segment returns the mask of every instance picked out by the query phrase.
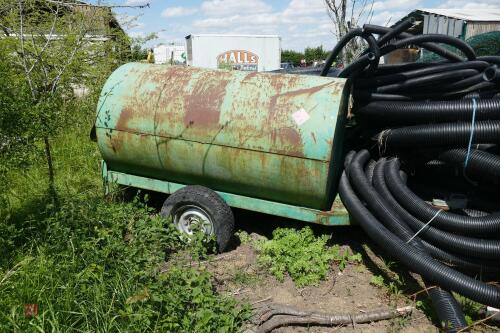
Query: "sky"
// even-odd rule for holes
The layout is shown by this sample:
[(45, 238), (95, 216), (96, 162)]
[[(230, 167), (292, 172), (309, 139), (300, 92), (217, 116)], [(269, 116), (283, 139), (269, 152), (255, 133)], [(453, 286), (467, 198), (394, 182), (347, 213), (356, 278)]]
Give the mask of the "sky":
[[(190, 34), (216, 33), (225, 34), (271, 34), (281, 36), (283, 49), (291, 49), (302, 52), (305, 47), (315, 47), (321, 45), (326, 49), (332, 48), (336, 41), (333, 31), (333, 27), (323, 0), (135, 0), (101, 0), (101, 4), (128, 5), (138, 5), (149, 3), (151, 7), (142, 9), (131, 8), (114, 10), (118, 19), (129, 35), (134, 37), (146, 35), (153, 32), (158, 33), (158, 39), (150, 42), (149, 46), (161, 43), (184, 43), (184, 37)], [(500, 0), (447, 0), (443, 1), (433, 0), (374, 0), (370, 24), (391, 25), (416, 8), (497, 8)]]

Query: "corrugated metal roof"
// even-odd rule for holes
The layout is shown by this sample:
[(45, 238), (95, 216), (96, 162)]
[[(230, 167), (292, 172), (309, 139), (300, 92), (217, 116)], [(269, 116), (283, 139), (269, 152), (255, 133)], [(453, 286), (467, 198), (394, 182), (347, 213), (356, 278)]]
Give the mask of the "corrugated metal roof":
[(449, 9), (427, 8), (419, 9), (412, 12), (409, 16), (416, 13), (431, 14), (439, 15), (459, 19), (466, 21), (496, 21), (500, 22), (500, 8), (492, 9)]

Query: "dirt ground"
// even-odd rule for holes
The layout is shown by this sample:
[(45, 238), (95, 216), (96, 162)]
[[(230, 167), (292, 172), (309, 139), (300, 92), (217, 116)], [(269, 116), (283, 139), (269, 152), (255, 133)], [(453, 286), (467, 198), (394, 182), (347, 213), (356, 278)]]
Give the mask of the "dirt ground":
[[(208, 265), (208, 269), (214, 273), (218, 291), (235, 297), (254, 306), (274, 302), (298, 307), (303, 309), (334, 313), (355, 313), (407, 305), (415, 305), (415, 293), (423, 289), (418, 277), (414, 276), (383, 259), (384, 255), (378, 251), (359, 227), (314, 227), (315, 232), (332, 234), (332, 242), (351, 249), (355, 253), (361, 253), (364, 261), (359, 264), (351, 264), (342, 272), (334, 265), (325, 281), (314, 287), (297, 288), (291, 279), (287, 277), (283, 282), (279, 282), (267, 271), (259, 267), (256, 261), (257, 254), (252, 245), (235, 243), (230, 251), (219, 255)], [(275, 333), (291, 333), (308, 332), (312, 333), (333, 332), (439, 332), (434, 323), (429, 319), (429, 315), (417, 309), (410, 316), (367, 324), (359, 324), (340, 327), (284, 327), (274, 330)], [(277, 227), (287, 227), (302, 226), (290, 220), (246, 212), (236, 212), (237, 228), (247, 231), (253, 238), (270, 237), (273, 229)], [(396, 274), (405, 282), (403, 287), (395, 291), (383, 286), (376, 286), (370, 283), (374, 275), (383, 276), (387, 285)], [(480, 332), (492, 331), (481, 326), (473, 331)], [(425, 292), (418, 295), (416, 299), (426, 299)]]

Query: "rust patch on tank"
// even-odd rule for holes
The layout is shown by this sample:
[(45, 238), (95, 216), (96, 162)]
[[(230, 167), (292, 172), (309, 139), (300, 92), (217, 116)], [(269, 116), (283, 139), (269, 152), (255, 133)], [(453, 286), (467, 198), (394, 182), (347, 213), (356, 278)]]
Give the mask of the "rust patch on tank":
[(258, 75), (258, 72), (256, 71), (254, 72), (252, 72), (246, 75), (242, 81), (243, 82), (249, 81), (251, 80)]
[(207, 127), (216, 127), (219, 125), (220, 109), (224, 99), (229, 79), (221, 77), (222, 72), (207, 72), (203, 77), (199, 78), (193, 88), (192, 92), (184, 97), (184, 105), (185, 109), (184, 122), (185, 126), (190, 126), (192, 125), (198, 128)]
[(121, 112), (118, 120), (115, 127), (116, 130), (125, 131), (129, 130), (128, 123), (130, 119), (134, 116), (134, 112), (132, 108), (130, 107), (124, 107)]
[(285, 127), (283, 128), (276, 128), (272, 130), (271, 135), (271, 145), (273, 151), (279, 154), (296, 156), (297, 157), (304, 157), (303, 144), (300, 133), (299, 134), (298, 130), (292, 127)]

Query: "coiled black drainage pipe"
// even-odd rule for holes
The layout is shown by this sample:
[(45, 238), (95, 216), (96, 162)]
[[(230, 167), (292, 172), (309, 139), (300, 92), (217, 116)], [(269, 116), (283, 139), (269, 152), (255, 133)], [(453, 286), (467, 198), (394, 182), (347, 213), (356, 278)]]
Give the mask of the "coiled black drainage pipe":
[[(405, 102), (393, 101), (389, 102), (375, 101), (368, 104), (357, 109), (356, 112), (359, 116), (365, 117), (371, 121), (379, 119), (386, 123), (397, 124), (415, 124), (429, 122), (466, 121), (470, 121), (472, 117), (474, 102), (470, 99), (464, 100), (416, 102)], [(500, 99), (476, 99), (476, 120), (500, 120)]]
[(468, 175), (496, 183), (500, 181), (500, 156), (486, 152), (474, 149), (470, 152), (468, 161), (465, 167), (465, 163), (468, 153), (467, 149), (461, 148), (459, 149), (453, 149), (445, 151), (439, 154), (438, 159), (445, 162), (456, 165), (464, 169), (464, 172)]
[(391, 256), (427, 279), (439, 285), (447, 286), (452, 291), (457, 292), (475, 301), (495, 307), (500, 307), (500, 292), (497, 287), (483, 283), (453, 269), (435, 260), (419, 251), (396, 236), (389, 230), (366, 208), (353, 189), (344, 173), (341, 178), (340, 182), (339, 193), (343, 203), (349, 211), (354, 220), (358, 222), (367, 234), (387, 253), (391, 254)]
[(457, 236), (452, 234), (447, 235), (443, 235), (445, 232), (435, 228), (431, 225), (423, 229), (424, 224), (405, 210), (392, 195), (387, 187), (385, 180), (385, 168), (387, 162), (385, 158), (381, 158), (376, 164), (373, 173), (373, 186), (381, 197), (386, 201), (388, 209), (394, 211), (400, 218), (400, 223), (408, 226), (412, 231), (412, 235), (415, 235), (418, 231), (422, 229), (421, 233), (416, 238), (429, 240), (432, 244), (422, 240), (422, 244), (425, 250), (433, 257), (437, 259), (451, 264), (467, 270), (471, 270), (477, 273), (484, 272), (495, 272), (500, 271), (500, 261), (487, 260), (470, 257), (471, 252), (464, 251), (464, 255), (455, 254), (456, 248), (453, 243), (450, 245), (446, 244), (444, 245), (452, 251), (445, 251), (440, 247), (444, 241), (442, 236), (446, 237)]
[[(475, 75), (479, 73), (476, 69), (462, 69), (453, 71), (441, 73), (435, 73), (405, 80), (405, 81), (390, 84), (386, 85), (382, 85), (374, 89), (374, 92), (383, 93), (390, 93), (399, 91), (403, 90), (414, 89), (423, 89), (430, 85), (434, 86), (435, 85), (441, 83), (442, 81), (457, 80), (469, 79), (473, 76), (475, 78), (474, 82), (478, 81), (477, 80)], [(483, 76), (481, 73), (480, 78), (482, 82)], [(466, 83), (465, 86), (469, 86)]]
[(500, 83), (500, 70), (496, 65), (488, 68), (484, 71), (484, 78), (485, 80), (495, 82)]
[[(414, 233), (403, 223), (399, 223), (400, 217), (391, 210), (387, 208), (387, 203), (378, 194), (370, 184), (370, 176), (366, 176), (363, 167), (370, 157), (368, 151), (361, 151), (353, 157), (348, 169), (350, 170), (349, 177), (363, 198), (367, 204), (394, 234), (425, 255), (425, 250), (419, 238), (413, 237)], [(454, 332), (467, 326), (465, 318), (459, 305), (452, 295), (439, 287), (429, 289), (429, 294), (436, 309), (438, 309), (440, 319), (448, 325), (447, 331)], [(372, 174), (371, 166), (374, 161), (370, 161), (364, 169), (368, 169), (368, 174)]]
[[(435, 197), (446, 199), (446, 193), (456, 189), (468, 191), (468, 204), (462, 208), (461, 214), (471, 207), (494, 211), (500, 211), (500, 205), (485, 204), (477, 199), (483, 195), (482, 190), (495, 191), (490, 187), (470, 181), (465, 175), (489, 178), (495, 171), (493, 160), (477, 157), (475, 151), (465, 157), (468, 163), (464, 173), (457, 172), (456, 167), (463, 168), (456, 160), (464, 155), (463, 149), (479, 149), (479, 143), (492, 144), (500, 143), (500, 127), (499, 104), (496, 99), (500, 96), (500, 84), (496, 65), (500, 64), (500, 56), (478, 57), (466, 43), (450, 36), (436, 35), (413, 36), (404, 30), (414, 23), (409, 20), (399, 24), (394, 28), (367, 25), (345, 36), (331, 53), (321, 75), (328, 73), (333, 61), (350, 39), (360, 36), (368, 42), (368, 48), (339, 75), (348, 78), (353, 104), (348, 146), (358, 150), (371, 146), (373, 161), (366, 163), (370, 157), (366, 152), (347, 155), (339, 192), (345, 206), (375, 242), (414, 272), (421, 274), (424, 280), (441, 287), (430, 295), (436, 308), (440, 321), (453, 323), (445, 330), (452, 331), (465, 325), (460, 307), (447, 290), (456, 292), (482, 303), (498, 307), (500, 300), (499, 289), (476, 280), (482, 273), (499, 271), (500, 215), (468, 216), (441, 211), (424, 202), (409, 189), (416, 181), (427, 181), (436, 174), (452, 170), (454, 174), (445, 176), (441, 183), (451, 185)], [(399, 48), (404, 48), (409, 45), (420, 46), (444, 58), (436, 62), (377, 65), (375, 59)], [(408, 188), (397, 159), (386, 160), (379, 157), (399, 155), (410, 172)], [(437, 44), (442, 43), (460, 50), (466, 58)], [(378, 147), (369, 140), (382, 128), (386, 129), (378, 135)], [(436, 162), (443, 164), (438, 168), (430, 166), (428, 158), (435, 159), (442, 155)], [(380, 35), (375, 43), (371, 34)], [(423, 174), (432, 167), (434, 174)], [(459, 153), (445, 151), (462, 148)], [(473, 273), (473, 278), (461, 272)], [(450, 169), (446, 164), (457, 165)]]
[(459, 235), (441, 230), (431, 225), (426, 227), (425, 223), (413, 216), (401, 206), (388, 190), (384, 179), (385, 175), (386, 162), (385, 159), (381, 159), (374, 168), (373, 179), (373, 184), (378, 193), (386, 202), (390, 210), (395, 212), (400, 217), (399, 221), (408, 225), (412, 231), (412, 235), (416, 233), (420, 230), (419, 236), (432, 244), (457, 255), (461, 255), (465, 258), (476, 260), (479, 264), (482, 259), (490, 260), (486, 266), (496, 265), (500, 265), (500, 240), (490, 239), (482, 239)]
[(413, 215), (423, 221), (428, 221), (433, 218), (433, 225), (441, 229), (456, 233), (459, 233), (471, 236), (485, 236), (490, 237), (500, 235), (500, 215), (491, 215), (479, 217), (475, 217), (459, 215), (444, 211), (430, 205), (421, 199), (408, 188), (402, 181), (399, 175), (400, 169), (400, 164), (398, 159), (391, 159), (387, 164), (385, 180), (391, 192), (401, 205)]
[(485, 70), (489, 65), (489, 63), (482, 61), (466, 61), (468, 62), (446, 63), (441, 65), (424, 67), (410, 70), (402, 71), (401, 70), (396, 73), (383, 75), (373, 77), (363, 77), (356, 80), (356, 88), (364, 88), (375, 87), (399, 82), (427, 75), (458, 70), (467, 69)]
[(453, 146), (465, 146), (468, 144), (472, 129), (474, 133), (474, 143), (500, 143), (500, 121), (492, 120), (490, 121), (479, 121), (474, 124), (474, 129), (471, 122), (442, 123), (438, 124), (412, 126), (386, 130), (382, 131), (378, 136), (378, 144), (382, 151), (395, 149), (403, 147), (434, 146), (440, 147)]

